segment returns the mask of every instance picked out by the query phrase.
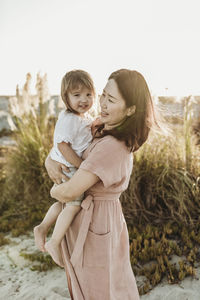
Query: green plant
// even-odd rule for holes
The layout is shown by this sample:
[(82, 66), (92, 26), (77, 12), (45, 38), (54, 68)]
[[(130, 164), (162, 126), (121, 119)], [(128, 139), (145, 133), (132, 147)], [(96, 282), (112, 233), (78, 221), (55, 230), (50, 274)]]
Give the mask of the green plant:
[(0, 246), (7, 244), (11, 243), (10, 242), (10, 240), (4, 237), (4, 236), (1, 232), (0, 235)]
[[(177, 283), (186, 277), (191, 276), (195, 277), (196, 273), (195, 268), (200, 261), (200, 236), (199, 231), (200, 225), (193, 230), (185, 226), (176, 223), (168, 222), (167, 224), (158, 226), (148, 225), (129, 227), (130, 247), (130, 254), (132, 267), (135, 275), (141, 275), (146, 277), (146, 279), (139, 289), (140, 294), (144, 294), (155, 286), (166, 276), (169, 283)], [(173, 261), (173, 257), (175, 257), (176, 261)]]
[(51, 270), (51, 269), (56, 267), (57, 266), (52, 259), (50, 255), (39, 252), (29, 253), (21, 252), (20, 255), (26, 259), (27, 259), (33, 262), (36, 262), (36, 264), (32, 265), (31, 268), (32, 271), (38, 271), (42, 272), (44, 271)]

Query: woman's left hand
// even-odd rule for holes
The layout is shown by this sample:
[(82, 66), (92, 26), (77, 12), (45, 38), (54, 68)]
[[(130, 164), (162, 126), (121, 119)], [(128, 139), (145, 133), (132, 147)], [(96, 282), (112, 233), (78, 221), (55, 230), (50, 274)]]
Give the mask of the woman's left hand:
[(54, 196), (54, 193), (55, 189), (58, 185), (54, 183), (54, 184), (50, 191), (50, 194), (52, 198), (56, 198)]

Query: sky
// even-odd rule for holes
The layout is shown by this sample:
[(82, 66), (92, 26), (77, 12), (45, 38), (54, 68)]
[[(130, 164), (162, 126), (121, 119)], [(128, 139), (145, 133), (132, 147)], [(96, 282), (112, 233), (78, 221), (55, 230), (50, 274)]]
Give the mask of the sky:
[(49, 90), (51, 94), (59, 94), (61, 80), (65, 73), (73, 69), (84, 69), (92, 75), (98, 92), (100, 95), (110, 73), (121, 68), (133, 69), (142, 73), (146, 79), (152, 93), (158, 95), (200, 95), (200, 21), (199, 12), (200, 5), (199, 0), (0, 0), (0, 95), (14, 95), (17, 83), (22, 88), (28, 71), (32, 76), (32, 91), (34, 92), (37, 71), (42, 74), (47, 73)]

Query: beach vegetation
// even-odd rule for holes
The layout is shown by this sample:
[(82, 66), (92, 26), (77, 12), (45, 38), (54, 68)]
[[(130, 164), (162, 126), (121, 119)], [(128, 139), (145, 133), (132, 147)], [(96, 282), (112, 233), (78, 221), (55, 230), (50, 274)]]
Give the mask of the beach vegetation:
[(32, 253), (27, 253), (23, 251), (21, 251), (20, 256), (32, 262), (34, 262), (33, 263), (30, 268), (33, 271), (37, 271), (42, 272), (50, 270), (56, 267), (58, 267), (49, 254), (36, 251)]
[(37, 76), (37, 94), (34, 98), (38, 104), (35, 108), (32, 104), (32, 98), (29, 93), (29, 89), (31, 76), (27, 74), (27, 81), (24, 86), (22, 94), (17, 90), (16, 96), (17, 100), (11, 110), (15, 119), (17, 130), (13, 135), (16, 145), (9, 149), (8, 155), (4, 154), (6, 158), (6, 162), (1, 169), (2, 174), (1, 177), (3, 181), (3, 192), (0, 199), (0, 227), (2, 232), (6, 232), (11, 231), (14, 236), (23, 234), (32, 228), (34, 224), (38, 223), (43, 217), (46, 210), (53, 202), (49, 194), (52, 183), (48, 176), (44, 166), (45, 159), (52, 145), (52, 140), (55, 123), (55, 119), (48, 115), (47, 105), (46, 107), (48, 93), (46, 92), (46, 77)]
[[(198, 123), (193, 131), (193, 116), (190, 102), (192, 98), (186, 97), (182, 125), (177, 126), (171, 125), (171, 133), (163, 135), (152, 132), (149, 140), (134, 154), (134, 161), (132, 174), (128, 189), (122, 194), (120, 199), (128, 227), (130, 243), (130, 254), (132, 267), (135, 274), (147, 278), (139, 288), (141, 294), (148, 292), (166, 276), (169, 283), (176, 283), (182, 280), (187, 276), (195, 277), (195, 269), (200, 263), (200, 150), (198, 139)], [(29, 91), (31, 77), (29, 74), (22, 93), (17, 90), (13, 108), (14, 119), (17, 129), (13, 136), (17, 145), (1, 151), (0, 155), (6, 159), (0, 166), (0, 185), (1, 189), (0, 206), (0, 228), (1, 234), (11, 232), (15, 236), (29, 232), (37, 224), (41, 221), (49, 207), (54, 201), (49, 194), (52, 183), (48, 176), (44, 166), (45, 159), (52, 145), (53, 132), (57, 116), (52, 116), (48, 114), (47, 99), (48, 95), (47, 91), (46, 77), (37, 76), (37, 93), (32, 98)], [(46, 254), (34, 252), (36, 253), (22, 253), (22, 256), (35, 262), (32, 270), (45, 271), (53, 267), (53, 262)], [(20, 103), (20, 109), (16, 106)]]

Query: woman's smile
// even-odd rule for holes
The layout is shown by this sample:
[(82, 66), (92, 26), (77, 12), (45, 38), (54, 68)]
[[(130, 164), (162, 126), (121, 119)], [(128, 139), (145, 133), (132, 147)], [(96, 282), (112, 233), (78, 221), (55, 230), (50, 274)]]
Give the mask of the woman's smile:
[(109, 115), (109, 114), (104, 111), (101, 111), (101, 117), (105, 117)]

